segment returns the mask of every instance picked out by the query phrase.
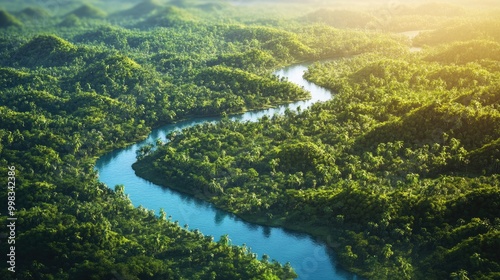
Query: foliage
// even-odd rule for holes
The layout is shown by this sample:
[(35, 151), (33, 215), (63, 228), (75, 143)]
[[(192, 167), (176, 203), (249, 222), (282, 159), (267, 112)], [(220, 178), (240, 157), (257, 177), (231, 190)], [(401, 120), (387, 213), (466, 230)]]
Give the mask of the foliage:
[(127, 10), (119, 12), (117, 15), (121, 17), (124, 16), (137, 17), (141, 17), (145, 15), (148, 15), (153, 12), (156, 11), (162, 7), (162, 6), (158, 1), (154, 0), (144, 0)]
[(435, 45), (459, 41), (463, 42), (465, 41), (486, 39), (498, 42), (500, 41), (500, 22), (496, 19), (487, 19), (461, 22), (453, 24), (430, 31), (421, 33), (420, 35), (416, 37), (414, 43), (419, 46), (426, 45)]
[(462, 64), (473, 62), (485, 63), (484, 61), (500, 61), (500, 42), (475, 40), (473, 41), (461, 42), (457, 42), (453, 44), (444, 46), (434, 52), (429, 54), (424, 60), (442, 62), (447, 64), (451, 63)]
[(107, 14), (103, 11), (96, 7), (86, 4), (85, 4), (80, 7), (69, 13), (68, 15), (74, 15), (80, 18), (103, 18), (107, 16)]
[(0, 10), (0, 28), (7, 28), (12, 26), (19, 27), (23, 25), (21, 21), (19, 20), (14, 16), (6, 11), (2, 10)]
[(22, 66), (28, 67), (45, 66), (61, 66), (70, 62), (75, 57), (75, 53), (77, 49), (73, 44), (61, 38), (54, 35), (38, 35), (26, 43), (13, 53), (13, 62), (17, 63)]
[(307, 15), (305, 19), (312, 22), (321, 23), (325, 23), (331, 26), (338, 28), (363, 28), (367, 27), (370, 22), (375, 21), (374, 17), (366, 13), (348, 10), (339, 10), (321, 9)]
[(50, 15), (46, 10), (41, 8), (28, 7), (15, 14), (19, 17), (23, 19), (24, 20), (38, 20), (48, 18)]
[(451, 64), (446, 60), (447, 53), (435, 50), (434, 63), (425, 55), (419, 56), (408, 54), (390, 58), (379, 53), (340, 59), (311, 66), (305, 77), (338, 92), (334, 99), (299, 113), (288, 112), (283, 116), (262, 119), (255, 123), (243, 123), (224, 121), (217, 125), (207, 124), (185, 130), (170, 137), (171, 143), (157, 147), (155, 152), (141, 156), (134, 167), (139, 174), (157, 183), (199, 196), (246, 219), (308, 231), (324, 237), (327, 241), (335, 238), (339, 258), (344, 266), (366, 277), (376, 279), (399, 278), (444, 279), (463, 270), (471, 277), (492, 277), (499, 267), (500, 260), (497, 253), (500, 236), (498, 225), (499, 210), (498, 143), (500, 126), (498, 79), (500, 72), (477, 63)]
[[(118, 187), (113, 191), (99, 182), (93, 168), (94, 158), (104, 152), (142, 139), (155, 126), (195, 115), (213, 115), (266, 107), (307, 97), (306, 92), (298, 87), (269, 74), (270, 68), (286, 61), (272, 56), (266, 41), (254, 40), (256, 49), (252, 49), (244, 43), (226, 38), (226, 34), (242, 27), (238, 25), (200, 25), (189, 23), (191, 30), (186, 30), (184, 24), (170, 29), (144, 25), (144, 30), (128, 29), (128, 21), (118, 26), (102, 20), (91, 19), (99, 10), (86, 6), (65, 16), (47, 19), (48, 28), (40, 31), (32, 24), (22, 31), (10, 28), (1, 34), (0, 43), (0, 172), (7, 174), (7, 166), (16, 166), (18, 223), (23, 227), (16, 239), (21, 245), (17, 252), (16, 275), (2, 270), (2, 279), (56, 278), (61, 279), (97, 279), (119, 277), (130, 279), (294, 279), (296, 275), (289, 265), (259, 260), (245, 248), (218, 243), (196, 231), (181, 229), (175, 222), (157, 217), (150, 211), (133, 207), (123, 192), (123, 187)], [(249, 66), (246, 62), (260, 56), (263, 62)], [(284, 37), (274, 43), (287, 45), (288, 37)], [(299, 56), (291, 49), (289, 59)], [(7, 200), (5, 191), (0, 199)], [(277, 28), (268, 32), (279, 32)]]
[(197, 20), (194, 16), (187, 12), (174, 6), (170, 6), (163, 9), (161, 9), (151, 15), (143, 22), (138, 25), (140, 26), (150, 28), (154, 26), (170, 27), (177, 25), (181, 25), (187, 22), (192, 22)]
[(407, 52), (407, 42), (399, 40), (393, 36), (384, 33), (374, 32), (366, 32), (351, 30), (338, 29), (323, 25), (307, 25), (297, 28), (297, 32), (302, 40), (313, 50), (309, 58), (315, 58), (326, 57), (330, 58), (347, 57), (352, 55), (356, 55), (369, 52), (377, 52), (386, 54), (397, 55)]
[[(290, 265), (256, 259), (246, 248), (229, 245), (226, 235), (216, 242), (197, 231), (182, 229), (163, 214), (133, 207), (120, 185), (113, 190), (99, 182), (93, 167), (96, 156), (144, 138), (152, 127), (193, 116), (226, 114), (267, 107), (308, 97), (303, 89), (271, 75), (272, 68), (305, 60), (345, 57), (330, 63), (311, 66), (308, 79), (338, 91), (337, 98), (297, 114), (290, 112), (251, 124), (223, 121), (218, 125), (208, 124), (170, 136), (171, 143), (154, 151), (147, 147), (140, 150), (137, 171), (162, 184), (169, 175), (169, 185), (204, 198), (246, 218), (318, 234), (328, 241), (336, 237), (335, 246), (343, 266), (373, 279), (396, 278), (496, 277), (498, 273), (499, 95), (496, 21), (476, 21), (421, 35), (420, 44), (432, 44), (472, 38), (478, 40), (431, 49), (422, 56), (407, 53), (408, 41), (382, 32), (338, 29), (330, 26), (300, 22), (309, 7), (293, 20), (267, 19), (275, 10), (264, 11), (251, 6), (236, 7), (175, 1), (169, 7), (155, 1), (143, 1), (133, 8), (108, 15), (103, 11), (115, 2), (88, 4), (61, 2), (59, 14), (51, 16), (42, 9), (22, 7), (19, 2), (8, 1), (17, 13), (0, 12), (0, 174), (7, 174), (8, 165), (16, 168), (16, 213), (18, 225), (16, 275), (2, 269), (2, 279), (292, 279), (297, 277)], [(395, 29), (385, 28), (381, 15), (354, 13), (376, 21), (367, 27), (376, 30), (394, 30), (410, 26), (426, 26), (444, 22), (440, 14), (429, 17), (405, 13), (388, 21)], [(490, 50), (476, 55), (470, 48)], [(7, 201), (7, 193), (1, 192), (0, 201)], [(440, 36), (451, 29), (455, 36)], [(1, 244), (1, 252), (7, 252), (6, 242)]]

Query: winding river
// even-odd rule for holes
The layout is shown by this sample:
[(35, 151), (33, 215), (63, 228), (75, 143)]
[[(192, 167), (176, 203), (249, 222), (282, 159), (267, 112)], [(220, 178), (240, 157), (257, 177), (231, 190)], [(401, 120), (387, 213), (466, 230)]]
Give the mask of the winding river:
[[(265, 254), (281, 263), (290, 262), (301, 280), (356, 279), (357, 277), (337, 267), (333, 252), (323, 243), (306, 234), (302, 234), (282, 229), (257, 225), (243, 221), (234, 215), (218, 209), (206, 202), (178, 192), (158, 186), (136, 176), (131, 166), (136, 160), (136, 150), (143, 144), (153, 142), (159, 138), (163, 140), (170, 132), (206, 122), (217, 122), (220, 118), (213, 117), (189, 120), (164, 126), (153, 131), (146, 140), (123, 149), (119, 149), (102, 156), (96, 163), (100, 181), (112, 188), (118, 184), (123, 184), (126, 192), (135, 206), (141, 205), (158, 213), (162, 207), (173, 221), (178, 221), (181, 226), (188, 224), (190, 229), (199, 229), (204, 235), (212, 235), (216, 241), (221, 235), (228, 234), (233, 244), (238, 245), (244, 244), (260, 257)], [(305, 80), (302, 76), (308, 65), (304, 63), (283, 68), (275, 72), (277, 76), (284, 77), (311, 92), (312, 98), (306, 101), (302, 101), (280, 106), (276, 108), (249, 112), (239, 115), (232, 116), (231, 119), (241, 121), (255, 121), (264, 115), (283, 114), (286, 109), (295, 110), (299, 107), (304, 109), (317, 102), (328, 100), (332, 98), (331, 92)]]

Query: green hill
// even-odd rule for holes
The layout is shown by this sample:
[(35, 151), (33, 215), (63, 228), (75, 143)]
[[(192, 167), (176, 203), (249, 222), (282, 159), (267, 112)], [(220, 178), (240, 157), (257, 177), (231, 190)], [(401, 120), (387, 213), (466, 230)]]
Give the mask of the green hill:
[(107, 45), (112, 46), (118, 49), (124, 48), (124, 47), (128, 46), (127, 38), (131, 35), (129, 31), (125, 29), (112, 26), (103, 26), (103, 27), (90, 31), (84, 33), (76, 36), (72, 39), (76, 42), (89, 43), (89, 42), (96, 43), (104, 43)]
[(500, 61), (500, 43), (491, 41), (481, 40), (473, 40), (475, 41), (457, 42), (451, 45), (447, 45), (428, 55), (424, 59), (428, 61), (433, 61), (447, 63), (465, 64), (471, 62), (485, 60), (496, 60)]
[(139, 3), (131, 8), (117, 13), (118, 16), (129, 16), (140, 17), (148, 15), (151, 13), (160, 9), (163, 7), (157, 0), (146, 0)]
[(230, 5), (226, 3), (212, 2), (207, 2), (209, 3), (200, 4), (196, 6), (197, 8), (208, 12), (221, 10), (230, 7)]
[(467, 11), (463, 6), (453, 5), (455, 4), (445, 3), (429, 2), (413, 7), (402, 5), (397, 5), (391, 12), (398, 15), (408, 15), (431, 16), (440, 16), (447, 17), (458, 16), (462, 16), (466, 15)]
[(15, 53), (14, 57), (18, 59), (19, 64), (28, 67), (35, 67), (40, 65), (49, 66), (58, 66), (66, 64), (73, 58), (77, 51), (77, 47), (65, 40), (54, 35), (40, 35), (35, 37), (25, 44), (20, 47)]
[(78, 82), (81, 84), (89, 84), (97, 92), (103, 94), (107, 91), (114, 98), (116, 94), (123, 93), (129, 93), (137, 85), (142, 85), (151, 80), (145, 76), (145, 72), (138, 63), (125, 56), (118, 55), (109, 57), (97, 63), (95, 63), (79, 74), (77, 78), (74, 82)]
[(166, 27), (173, 26), (181, 24), (188, 22), (193, 22), (197, 21), (196, 17), (184, 10), (180, 8), (174, 6), (170, 6), (160, 11), (157, 11), (147, 19), (138, 25), (145, 27), (152, 26), (161, 26)]
[(193, 6), (191, 2), (192, 1), (186, 0), (172, 0), (168, 3), (171, 5), (183, 8), (187, 8), (188, 7)]
[(79, 17), (73, 14), (71, 14), (67, 16), (58, 24), (58, 26), (63, 27), (76, 27), (81, 25), (81, 21)]
[(73, 14), (74, 15), (81, 18), (103, 18), (107, 16), (106, 12), (103, 11), (98, 8), (95, 7), (87, 4), (85, 4), (73, 11), (68, 14), (69, 15)]
[(375, 18), (367, 13), (356, 11), (342, 10), (338, 10), (323, 9), (315, 11), (309, 14), (305, 17), (303, 19), (307, 21), (312, 22), (324, 23), (337, 28), (364, 28), (371, 22), (375, 20)]
[(500, 20), (493, 20), (488, 19), (484, 20), (480, 20), (467, 22), (439, 28), (432, 31), (423, 32), (414, 38), (414, 46), (419, 46), (428, 45), (433, 46), (441, 44), (461, 41), (478, 40), (482, 40), (487, 39), (493, 41), (500, 42)]
[(401, 141), (415, 145), (429, 145), (440, 142), (443, 134), (446, 133), (450, 137), (458, 139), (463, 144), (466, 149), (471, 150), (479, 148), (488, 143), (489, 139), (498, 139), (500, 136), (500, 115), (496, 113), (489, 113), (488, 110), (480, 110), (477, 114), (473, 114), (468, 111), (466, 106), (457, 103), (441, 104), (441, 105), (435, 103), (422, 107), (399, 119), (380, 126), (367, 133), (360, 139), (364, 146), (372, 145), (374, 148), (379, 143), (383, 143)]
[(42, 19), (50, 17), (50, 14), (44, 9), (36, 7), (28, 7), (15, 14), (19, 17), (23, 19), (30, 20), (35, 20)]
[(19, 20), (14, 16), (6, 11), (2, 10), (0, 10), (0, 28), (9, 28), (7, 27), (15, 26), (19, 27), (23, 25), (21, 21)]

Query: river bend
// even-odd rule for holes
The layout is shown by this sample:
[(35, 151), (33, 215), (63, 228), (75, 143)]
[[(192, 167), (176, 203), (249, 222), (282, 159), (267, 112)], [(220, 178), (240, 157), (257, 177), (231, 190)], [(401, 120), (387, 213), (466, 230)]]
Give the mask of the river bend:
[[(182, 129), (206, 122), (217, 122), (220, 117), (209, 117), (189, 120), (167, 125), (154, 130), (147, 139), (123, 149), (119, 149), (104, 155), (97, 160), (96, 165), (100, 181), (112, 188), (116, 185), (121, 184), (125, 185), (125, 192), (136, 207), (140, 205), (157, 213), (163, 208), (173, 221), (178, 221), (181, 226), (188, 224), (190, 229), (199, 229), (204, 235), (212, 235), (217, 241), (221, 235), (228, 234), (234, 246), (244, 244), (260, 257), (265, 254), (281, 263), (290, 262), (301, 280), (355, 279), (357, 277), (337, 267), (333, 252), (323, 243), (306, 234), (297, 233), (283, 229), (257, 225), (243, 221), (234, 215), (216, 208), (209, 203), (185, 194), (158, 186), (136, 176), (131, 166), (136, 160), (136, 150), (146, 143), (152, 143), (159, 138), (165, 141), (166, 137), (170, 132)], [(230, 117), (232, 120), (245, 121), (255, 121), (265, 115), (284, 114), (286, 109), (295, 110), (299, 107), (304, 109), (317, 102), (328, 100), (332, 98), (331, 92), (305, 80), (302, 76), (308, 65), (304, 63), (286, 67), (274, 72), (278, 77), (286, 77), (289, 81), (302, 86), (312, 94), (311, 99), (280, 106), (276, 108), (248, 112)]]

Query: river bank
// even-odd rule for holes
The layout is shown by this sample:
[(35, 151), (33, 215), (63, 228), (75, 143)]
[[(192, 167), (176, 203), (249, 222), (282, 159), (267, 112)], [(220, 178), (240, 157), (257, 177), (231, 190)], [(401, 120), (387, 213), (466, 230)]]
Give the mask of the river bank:
[[(173, 221), (177, 221), (182, 225), (187, 224), (190, 228), (200, 230), (203, 234), (217, 237), (228, 233), (234, 244), (245, 245), (249, 247), (260, 256), (264, 254), (282, 263), (290, 262), (292, 266), (298, 274), (300, 279), (352, 279), (357, 277), (341, 269), (338, 265), (334, 254), (331, 248), (335, 248), (335, 242), (328, 242), (336, 238), (327, 235), (325, 230), (311, 226), (306, 234), (305, 225), (298, 225), (288, 224), (285, 228), (283, 221), (278, 218), (270, 220), (259, 220), (259, 217), (239, 216), (220, 210), (213, 205), (198, 197), (160, 186), (142, 178), (137, 177), (132, 167), (136, 160), (136, 152), (143, 144), (154, 143), (157, 138), (164, 139), (172, 132), (207, 122), (218, 122), (221, 117), (211, 117), (182, 121), (156, 129), (150, 134), (147, 140), (103, 156), (97, 161), (96, 166), (101, 181), (111, 187), (120, 184), (125, 185), (125, 192), (136, 207), (142, 206), (148, 209), (158, 211), (161, 207)], [(294, 111), (300, 108), (304, 109), (315, 103), (331, 99), (332, 95), (329, 91), (303, 79), (302, 75), (308, 64), (297, 64), (275, 71), (276, 76), (284, 77), (311, 92), (312, 98), (308, 100), (296, 102), (269, 109), (256, 111), (250, 111), (240, 115), (230, 115), (228, 119), (244, 122), (249, 121), (253, 122), (264, 116), (271, 116), (275, 114), (283, 114), (288, 110)], [(256, 220), (260, 225), (246, 222)]]
[(331, 231), (326, 227), (320, 227), (316, 225), (308, 224), (297, 224), (288, 223), (285, 216), (274, 216), (271, 218), (265, 217), (262, 213), (257, 213), (252, 215), (235, 212), (229, 208), (222, 204), (218, 204), (209, 196), (199, 192), (193, 192), (178, 184), (172, 183), (172, 181), (168, 182), (163, 179), (161, 174), (155, 172), (146, 161), (138, 161), (133, 164), (132, 167), (136, 175), (154, 184), (180, 192), (197, 198), (212, 204), (219, 209), (234, 214), (241, 219), (250, 223), (273, 227), (279, 227), (294, 231), (301, 233), (306, 233), (311, 235), (317, 240), (322, 242), (332, 249), (337, 249), (341, 245), (333, 240), (341, 235), (340, 234), (333, 236)]

